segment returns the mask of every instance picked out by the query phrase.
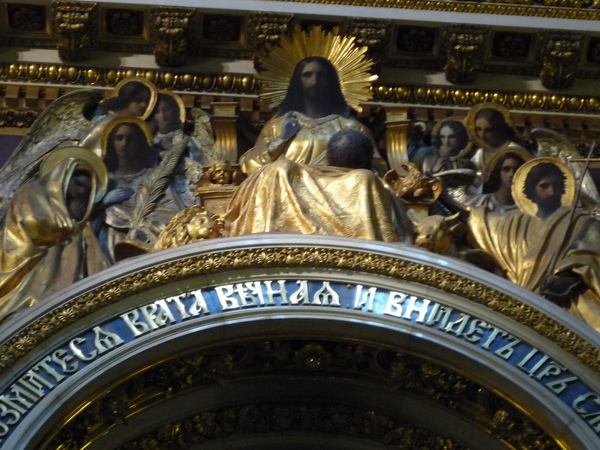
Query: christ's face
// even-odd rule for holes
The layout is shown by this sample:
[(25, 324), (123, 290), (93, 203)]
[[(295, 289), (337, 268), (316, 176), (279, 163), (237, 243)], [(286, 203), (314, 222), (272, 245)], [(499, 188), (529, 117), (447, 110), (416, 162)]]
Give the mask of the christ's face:
[(325, 93), (325, 90), (327, 86), (327, 74), (322, 64), (317, 61), (311, 61), (302, 69), (301, 78), (304, 96), (310, 100), (316, 101), (320, 100)]

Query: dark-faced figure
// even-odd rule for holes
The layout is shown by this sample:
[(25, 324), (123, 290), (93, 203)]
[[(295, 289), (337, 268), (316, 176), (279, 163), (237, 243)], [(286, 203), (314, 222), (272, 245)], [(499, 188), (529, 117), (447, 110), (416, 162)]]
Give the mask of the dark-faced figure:
[(154, 115), (154, 120), (157, 126), (158, 132), (165, 134), (181, 128), (181, 126), (179, 106), (176, 100), (171, 95), (159, 94), (157, 106)]
[(501, 146), (506, 142), (514, 139), (514, 132), (506, 122), (504, 117), (501, 112), (491, 108), (487, 108), (479, 111), (476, 116), (475, 121), (475, 134), (485, 143), (488, 148), (497, 148)]
[(342, 93), (339, 79), (336, 69), (330, 61), (321, 57), (309, 57), (299, 62), (295, 69), (285, 98), (279, 107), (279, 116), (291, 111), (297, 111), (315, 118), (322, 117), (332, 114), (347, 115), (349, 108)]
[(65, 203), (70, 215), (77, 221), (82, 221), (84, 218), (91, 200), (92, 188), (92, 180), (91, 175), (88, 171), (82, 170), (76, 170), (72, 175), (67, 186), (65, 198)]
[(555, 164), (548, 162), (538, 164), (531, 169), (526, 178), (524, 192), (527, 197), (538, 206), (538, 210), (537, 217), (545, 219), (551, 215), (562, 206), (562, 197), (565, 192), (565, 183), (566, 177), (562, 170)]
[(373, 152), (373, 143), (370, 137), (359, 130), (351, 129), (343, 129), (334, 134), (330, 140), (327, 147), (327, 155), (328, 165), (353, 169), (372, 169)]
[(130, 81), (121, 87), (116, 97), (109, 98), (103, 101), (101, 105), (104, 110), (113, 112), (119, 115), (126, 115), (139, 117), (145, 114), (150, 103), (152, 92), (151, 94), (150, 88), (143, 83), (138, 81)]

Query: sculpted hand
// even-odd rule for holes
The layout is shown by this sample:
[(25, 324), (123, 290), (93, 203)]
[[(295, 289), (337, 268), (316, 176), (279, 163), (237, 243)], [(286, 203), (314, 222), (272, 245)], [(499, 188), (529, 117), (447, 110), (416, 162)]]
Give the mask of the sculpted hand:
[(108, 206), (125, 201), (129, 198), (135, 193), (134, 189), (128, 187), (120, 186), (108, 192), (103, 198), (102, 203), (104, 206)]
[(434, 173), (441, 172), (441, 171), (448, 170), (452, 168), (452, 161), (450, 158), (446, 157), (439, 157), (436, 161), (432, 169), (433, 174)]
[(273, 161), (281, 155), (290, 139), (297, 133), (300, 127), (297, 120), (293, 117), (292, 113), (287, 113), (285, 117), (280, 135), (272, 142), (268, 146), (266, 152), (270, 160)]
[(554, 274), (546, 277), (541, 286), (541, 295), (556, 304), (562, 307), (568, 307), (572, 299), (576, 298), (580, 294), (586, 289), (584, 284), (581, 278), (574, 274), (566, 272), (568, 273), (564, 273)]
[(289, 113), (285, 118), (281, 133), (278, 139), (284, 141), (289, 139), (295, 135), (299, 129), (299, 125), (297, 120)]

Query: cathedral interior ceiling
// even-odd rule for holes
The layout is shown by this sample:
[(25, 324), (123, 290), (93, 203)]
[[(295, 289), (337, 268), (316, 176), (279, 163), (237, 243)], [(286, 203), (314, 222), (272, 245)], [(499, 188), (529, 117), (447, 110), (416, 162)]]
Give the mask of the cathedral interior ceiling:
[(471, 105), (492, 100), (503, 104), (514, 112), (516, 122), (522, 128), (548, 127), (574, 133), (573, 138), (600, 128), (595, 117), (600, 107), (596, 86), (600, 75), (600, 32), (597, 23), (600, 13), (593, 2), (574, 1), (464, 2), (383, 1), (346, 2), (342, 1), (248, 2), (226, 8), (204, 2), (177, 2), (169, 8), (148, 2), (132, 4), (124, 2), (91, 2), (1, 1), (0, 9), (0, 127), (27, 128), (40, 111), (60, 95), (82, 86), (101, 88), (112, 87), (125, 76), (135, 74), (148, 77), (160, 87), (182, 92), (187, 106), (209, 108), (212, 101), (239, 100), (239, 109), (255, 126), (270, 117), (270, 108), (256, 99), (261, 87), (255, 78), (258, 61), (283, 36), (289, 36), (297, 25), (305, 29), (315, 25), (355, 37), (358, 44), (367, 47), (380, 79), (373, 85), (374, 98), (364, 114), (382, 105), (409, 107), (409, 117), (437, 120), (451, 114), (464, 114)]
[[(600, 75), (600, 11), (592, 1), (556, 0), (518, 1), (512, 3), (401, 0), (246, 2), (227, 9), (204, 2), (181, 1), (168, 7), (149, 2), (64, 2), (0, 0), (0, 132), (25, 132), (48, 105), (66, 93), (86, 87), (107, 93), (127, 76), (145, 77), (159, 88), (177, 91), (188, 110), (198, 106), (220, 119), (235, 117), (248, 142), (256, 141), (256, 131), (274, 112), (260, 96), (261, 57), (296, 29), (314, 26), (355, 38), (358, 45), (366, 47), (379, 79), (372, 86), (373, 99), (363, 104), (361, 117), (380, 139), (389, 123), (419, 119), (436, 122), (450, 115), (464, 116), (476, 104), (493, 101), (508, 107), (521, 131), (543, 126), (580, 140), (600, 138), (600, 94), (596, 91)], [(269, 435), (263, 446), (282, 445), (278, 433), (316, 430), (338, 438), (350, 448), (362, 448), (359, 440), (370, 440), (382, 447), (389, 445), (429, 448), (558, 448), (569, 430), (556, 430), (551, 423), (536, 423), (532, 404), (500, 391), (495, 383), (483, 383), (470, 367), (459, 372), (403, 347), (346, 338), (328, 339), (317, 333), (309, 338), (299, 335), (221, 343), (146, 361), (125, 378), (107, 387), (98, 382), (92, 395), (66, 411), (43, 437), (46, 448), (103, 448), (102, 437), (109, 428), (124, 449), (169, 448), (191, 448), (203, 441), (228, 440), (234, 449), (237, 434)], [(57, 335), (71, 333), (69, 326), (129, 297), (141, 302), (149, 288), (162, 288), (174, 280), (184, 282), (197, 272), (211, 275), (227, 269), (279, 268), (277, 256), (292, 267), (356, 270), (375, 276), (394, 274), (398, 279), (465, 299), (549, 342), (588, 374), (599, 374), (598, 348), (586, 340), (586, 331), (579, 333), (505, 293), (441, 268), (380, 256), (364, 258), (362, 254), (330, 250), (295, 251), (286, 244), (265, 263), (263, 250), (243, 250), (172, 262), (130, 275), (65, 302), (3, 343), (0, 370), (8, 370)], [(412, 405), (442, 417), (411, 424), (402, 408)], [(286, 395), (272, 391), (272, 381), (282, 374), (297, 382)], [(354, 403), (336, 402), (336, 389), (358, 393)], [(224, 407), (219, 396), (227, 389), (240, 395)], [(316, 387), (313, 397), (299, 404), (303, 386)], [(181, 414), (168, 422), (162, 414), (163, 409), (177, 409)], [(135, 437), (123, 424), (129, 419), (136, 425)], [(459, 435), (460, 422), (470, 431)], [(341, 379), (341, 387), (329, 382)]]

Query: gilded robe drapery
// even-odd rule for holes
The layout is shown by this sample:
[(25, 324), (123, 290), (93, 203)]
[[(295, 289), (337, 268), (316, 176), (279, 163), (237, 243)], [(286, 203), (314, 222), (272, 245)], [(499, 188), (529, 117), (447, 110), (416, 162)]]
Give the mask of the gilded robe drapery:
[(84, 218), (78, 221), (70, 216), (66, 203), (66, 189), (75, 170), (84, 170), (93, 173), (84, 161), (71, 157), (62, 160), (48, 173), (39, 178), (20, 187), (16, 192), (8, 207), (5, 223), (0, 231), (0, 320), (20, 309), (34, 304), (44, 297), (81, 279), (107, 268), (108, 264), (96, 238), (88, 222), (98, 187), (96, 182), (92, 183), (89, 205)]
[(505, 214), (494, 214), (483, 208), (474, 208), (471, 212), (469, 220), (469, 229), (471, 236), (479, 247), (491, 255), (506, 273), (508, 279), (526, 288), (538, 293), (546, 276), (550, 275), (552, 260), (555, 253), (559, 254), (558, 262), (552, 273), (570, 271), (580, 275), (589, 289), (570, 304), (570, 311), (600, 332), (600, 222), (593, 217), (578, 213), (574, 214), (573, 225), (569, 227), (570, 207), (561, 207), (548, 218), (544, 220), (516, 210)]
[[(255, 147), (241, 156), (239, 163), (243, 171), (248, 174), (252, 174), (261, 167), (272, 162), (281, 155), (289, 160), (309, 165), (327, 165), (325, 154), (328, 142), (335, 133), (343, 129), (357, 129), (370, 136), (371, 134), (367, 127), (354, 118), (335, 115), (331, 115), (320, 118), (311, 118), (301, 113), (295, 111), (285, 115), (272, 118), (263, 128), (257, 140)], [(278, 138), (281, 136), (285, 123), (296, 120), (299, 129), (289, 141), (279, 142)], [(274, 158), (268, 150), (271, 146), (282, 146)], [(385, 164), (376, 153), (375, 164), (380, 165)]]
[(293, 231), (306, 234), (335, 235), (374, 240), (412, 242), (413, 228), (401, 204), (394, 203), (393, 195), (376, 173), (363, 169), (352, 170), (333, 167), (312, 167), (282, 158), (262, 168), (241, 184), (231, 201), (225, 220), (230, 236), (252, 233), (280, 231)]

